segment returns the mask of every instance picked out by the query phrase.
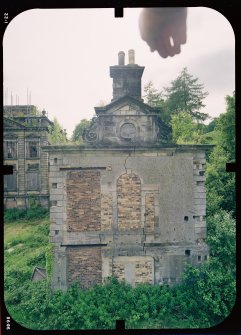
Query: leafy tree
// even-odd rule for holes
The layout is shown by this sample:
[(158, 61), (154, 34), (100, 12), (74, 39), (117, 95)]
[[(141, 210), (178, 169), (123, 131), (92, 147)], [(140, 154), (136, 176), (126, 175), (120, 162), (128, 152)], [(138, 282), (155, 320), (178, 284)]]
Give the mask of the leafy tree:
[(221, 134), (219, 145), (221, 145), (227, 154), (230, 161), (234, 161), (235, 159), (235, 145), (236, 141), (235, 126), (235, 94), (234, 92), (232, 96), (226, 96), (226, 113), (221, 114), (218, 120), (216, 129), (219, 130)]
[(60, 144), (66, 144), (68, 141), (67, 137), (66, 130), (62, 128), (62, 127), (55, 116), (53, 123), (55, 123), (51, 126), (49, 126), (49, 133), (48, 140), (51, 145)]
[(82, 119), (76, 126), (73, 132), (71, 139), (74, 142), (82, 143), (83, 141), (82, 136), (85, 128), (87, 128), (90, 124), (91, 121), (86, 119)]
[[(169, 124), (173, 115), (184, 112), (190, 115), (193, 121), (196, 121), (200, 124), (200, 122), (204, 121), (209, 117), (208, 114), (200, 112), (201, 108), (205, 107), (203, 101), (209, 93), (205, 92), (203, 84), (198, 83), (198, 78), (194, 78), (191, 74), (188, 73), (187, 68), (184, 68), (176, 79), (172, 81), (169, 87), (164, 88), (164, 91), (158, 91), (150, 80), (144, 87), (145, 97), (145, 102), (151, 106), (160, 108), (161, 112), (160, 114), (163, 120), (164, 121)], [(198, 128), (204, 130), (204, 125), (199, 125)]]
[(217, 117), (216, 117), (212, 119), (212, 122), (211, 120), (207, 126), (206, 124), (205, 130), (206, 128), (206, 132), (210, 132), (214, 130), (216, 126), (217, 121)]
[(153, 107), (163, 107), (164, 101), (163, 93), (158, 91), (154, 86), (153, 82), (151, 81), (149, 81), (144, 87), (144, 93), (145, 91), (144, 99), (147, 104)]
[(236, 265), (235, 262), (236, 256), (235, 258), (236, 252), (236, 232), (235, 221), (232, 217), (230, 213), (223, 210), (219, 211), (212, 216), (208, 217), (208, 236), (207, 241), (211, 248), (211, 252), (210, 253), (212, 257), (218, 259), (222, 265), (226, 270), (230, 269), (235, 275), (235, 269)]
[[(214, 130), (216, 133), (216, 145), (209, 157), (207, 164), (207, 178), (206, 182), (207, 186), (207, 202), (216, 203), (216, 210), (222, 209), (233, 212), (234, 217), (236, 212), (235, 202), (236, 198), (235, 187), (235, 177), (234, 173), (226, 172), (226, 163), (235, 160), (235, 110), (234, 106), (235, 100), (235, 96), (226, 96), (227, 107), (227, 111), (219, 116), (216, 121), (216, 126)], [(211, 210), (215, 211), (214, 205)]]
[(186, 112), (181, 112), (179, 113), (174, 115), (173, 114), (171, 118), (172, 134), (172, 138), (175, 143), (180, 144), (182, 144), (201, 143), (201, 141), (202, 129), (199, 129), (199, 125), (193, 121), (192, 117)]
[(195, 120), (199, 121), (203, 121), (208, 118), (208, 114), (200, 112), (200, 109), (206, 106), (202, 103), (208, 94), (208, 92), (204, 92), (203, 84), (198, 84), (198, 78), (194, 78), (193, 76), (188, 73), (187, 68), (184, 68), (179, 75), (176, 80), (172, 81), (170, 86), (165, 88), (165, 95), (166, 99), (165, 102), (166, 108), (170, 114), (176, 114), (182, 112), (186, 112)]

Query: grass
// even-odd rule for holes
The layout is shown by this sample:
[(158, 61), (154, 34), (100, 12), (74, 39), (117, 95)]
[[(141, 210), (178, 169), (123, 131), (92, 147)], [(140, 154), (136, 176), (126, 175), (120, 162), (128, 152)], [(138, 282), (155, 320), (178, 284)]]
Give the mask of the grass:
[(26, 284), (30, 283), (33, 270), (35, 266), (46, 267), (46, 259), (45, 255), (49, 240), (48, 233), (49, 235), (49, 225), (50, 223), (48, 218), (38, 219), (30, 221), (22, 220), (4, 223), (4, 276), (5, 290), (4, 295), (6, 307), (14, 311), (11, 306), (14, 299), (14, 295), (16, 295), (16, 291)]

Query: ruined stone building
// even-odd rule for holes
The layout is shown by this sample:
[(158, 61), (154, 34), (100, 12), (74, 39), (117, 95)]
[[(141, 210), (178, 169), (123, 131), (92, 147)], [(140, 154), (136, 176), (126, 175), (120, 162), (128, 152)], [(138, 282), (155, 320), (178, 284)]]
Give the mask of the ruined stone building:
[(144, 67), (135, 64), (134, 52), (129, 50), (129, 64), (125, 65), (124, 52), (119, 53), (118, 65), (110, 66), (110, 75), (113, 80), (113, 99), (107, 106), (95, 108), (96, 116), (84, 134), (85, 145), (75, 146), (50, 146), (43, 149), (49, 152), (50, 166), (51, 237), (54, 248), (54, 255), (52, 285), (54, 289), (67, 289), (72, 283), (77, 281), (83, 289), (102, 282), (107, 276), (115, 276), (133, 285), (144, 282), (160, 285), (164, 283), (174, 284), (179, 281), (186, 262), (197, 264), (208, 258), (208, 247), (205, 243), (206, 231), (205, 215), (206, 211), (205, 188), (205, 153), (208, 145), (174, 145), (167, 142), (169, 129), (160, 118), (160, 111), (144, 103), (141, 96), (141, 79)]
[(4, 106), (3, 142), (4, 165), (9, 165), (13, 166), (13, 174), (4, 176), (4, 208), (24, 208), (29, 207), (31, 200), (40, 204), (44, 207), (49, 207), (48, 168), (48, 154), (42, 151), (41, 147), (48, 144), (48, 127), (53, 124), (47, 117), (43, 110), (42, 115), (36, 114), (36, 107), (32, 105), (17, 105), (15, 106)]

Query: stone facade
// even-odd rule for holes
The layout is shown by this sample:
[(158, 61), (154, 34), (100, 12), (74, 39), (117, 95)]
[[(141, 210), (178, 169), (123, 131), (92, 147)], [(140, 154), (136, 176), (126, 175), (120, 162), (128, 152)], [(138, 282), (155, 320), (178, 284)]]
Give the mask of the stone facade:
[(25, 208), (30, 206), (33, 200), (45, 207), (49, 207), (48, 166), (48, 153), (42, 151), (41, 147), (48, 145), (48, 128), (52, 123), (47, 117), (43, 111), (43, 115), (34, 115), (36, 108), (33, 106), (4, 106), (4, 165), (9, 165), (13, 166), (13, 174), (4, 176), (4, 208)]
[[(124, 280), (134, 286), (140, 283), (161, 284), (165, 283), (174, 284), (179, 281), (186, 263), (197, 264), (208, 258), (208, 247), (205, 242), (206, 232), (205, 214), (206, 210), (205, 181), (205, 152), (209, 149), (209, 145), (175, 145), (162, 142), (166, 129), (163, 123), (158, 123), (156, 115), (150, 107), (140, 101), (139, 97), (129, 97), (118, 89), (119, 99), (115, 96), (113, 102), (101, 109), (96, 109), (97, 115), (84, 137), (87, 143), (79, 146), (50, 146), (43, 148), (49, 154), (50, 170), (51, 230), (50, 234), (54, 249), (54, 266), (52, 282), (53, 289), (67, 289), (73, 282), (78, 281), (81, 287), (86, 288), (104, 281), (106, 277), (115, 275), (120, 280)], [(122, 70), (128, 72), (129, 64), (125, 66), (122, 58), (117, 73), (118, 77)]]
[[(101, 269), (99, 276), (103, 282), (106, 277), (116, 274), (121, 278), (136, 284), (141, 281), (157, 284), (178, 282), (186, 261), (196, 265), (208, 257), (208, 247), (205, 243), (206, 231), (205, 211), (206, 201), (204, 181), (205, 151), (209, 146), (197, 145), (193, 146), (189, 145), (183, 146), (174, 146), (149, 148), (131, 148), (123, 150), (113, 148), (91, 149), (81, 146), (66, 146), (46, 147), (50, 157), (50, 185), (55, 185), (50, 191), (51, 209), (51, 240), (55, 247), (55, 254), (53, 287), (66, 289), (76, 278), (86, 271), (74, 266), (74, 261), (69, 261), (68, 250), (71, 250), (72, 259), (76, 255), (100, 251), (101, 257), (93, 256), (98, 264), (97, 269)], [(136, 264), (143, 262), (144, 270), (139, 270), (142, 275), (138, 275), (137, 265), (131, 271), (132, 257), (136, 259)], [(150, 257), (153, 262), (153, 269), (150, 273), (148, 262), (144, 262), (144, 257)], [(62, 273), (61, 278), (68, 278), (62, 283), (57, 281), (57, 272)], [(75, 267), (75, 274), (69, 276), (69, 271)], [(132, 273), (130, 279), (126, 278), (126, 273)], [(124, 257), (120, 263), (118, 257)], [(79, 283), (85, 287), (87, 283)]]

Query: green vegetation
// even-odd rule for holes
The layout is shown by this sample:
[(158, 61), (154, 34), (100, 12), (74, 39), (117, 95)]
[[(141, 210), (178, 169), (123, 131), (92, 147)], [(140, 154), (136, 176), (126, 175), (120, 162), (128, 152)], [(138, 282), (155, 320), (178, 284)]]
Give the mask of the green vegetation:
[(154, 88), (153, 83), (149, 82), (144, 88), (145, 96), (144, 96), (146, 103), (154, 107), (159, 107), (161, 110), (161, 114), (162, 118), (165, 122), (170, 123), (172, 116), (177, 115), (180, 113), (187, 113), (191, 118), (197, 122), (201, 122), (206, 120), (208, 118), (208, 114), (200, 112), (201, 108), (204, 107), (203, 100), (207, 97), (208, 93), (204, 91), (204, 87), (203, 84), (198, 83), (198, 78), (194, 78), (190, 73), (189, 75), (187, 68), (183, 68), (180, 74), (175, 80), (171, 81), (170, 85), (164, 88), (164, 91), (158, 92), (158, 90)]
[(79, 143), (83, 143), (83, 139), (82, 137), (85, 129), (89, 127), (91, 122), (91, 121), (86, 119), (82, 119), (76, 126), (73, 132), (71, 139), (72, 142)]
[(8, 209), (4, 211), (4, 221), (5, 223), (12, 222), (18, 220), (31, 220), (47, 218), (49, 214), (49, 213), (48, 209), (46, 209), (40, 206), (36, 205), (35, 205), (33, 206), (32, 206), (28, 209), (17, 209), (19, 208)]
[(67, 133), (66, 135), (66, 130), (61, 126), (56, 117), (55, 117), (53, 121), (53, 125), (48, 127), (50, 128), (49, 129), (48, 140), (51, 145), (64, 144), (68, 144)]
[(46, 260), (45, 257), (46, 247), (48, 244), (49, 220), (48, 218), (37, 220), (35, 215), (35, 219), (29, 220), (16, 220), (4, 223), (4, 263), (5, 285), (4, 289), (5, 297), (4, 295), (6, 306), (15, 320), (22, 319), (21, 306), (23, 297), (28, 294), (28, 290), (30, 283), (30, 281), (34, 266), (45, 267)]
[(115, 328), (115, 320), (120, 319), (125, 319), (127, 328), (192, 328), (209, 327), (219, 323), (230, 313), (235, 301), (235, 222), (228, 213), (223, 211), (208, 219), (210, 230), (208, 237), (208, 242), (211, 247), (211, 258), (198, 267), (187, 266), (182, 284), (173, 287), (165, 286), (152, 286), (148, 284), (143, 284), (133, 288), (123, 282), (119, 283), (115, 278), (109, 278), (104, 285), (98, 285), (88, 290), (80, 290), (75, 283), (67, 292), (60, 291), (52, 292), (48, 280), (37, 282), (30, 281), (34, 265), (45, 266), (45, 253), (48, 242), (48, 220), (32, 222), (19, 221), (5, 225), (5, 302), (11, 316), (19, 323), (28, 328), (35, 329), (103, 329)]

